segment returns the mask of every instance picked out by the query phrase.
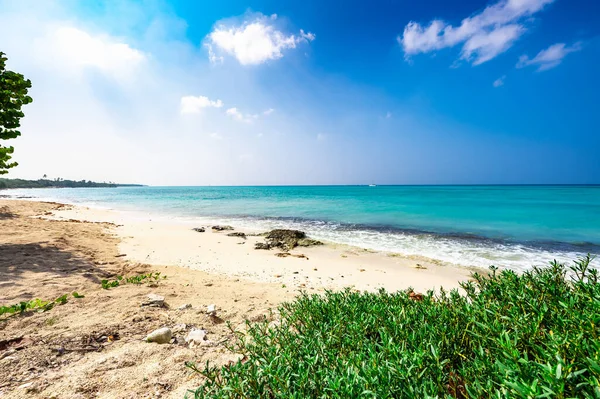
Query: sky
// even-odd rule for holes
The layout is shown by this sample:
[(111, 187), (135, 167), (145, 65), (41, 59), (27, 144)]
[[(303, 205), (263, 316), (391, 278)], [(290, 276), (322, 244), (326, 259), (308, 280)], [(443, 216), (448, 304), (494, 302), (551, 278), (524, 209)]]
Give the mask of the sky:
[(8, 54), (8, 67), (31, 79), (33, 103), (25, 107), (20, 138), (4, 143), (15, 146), (14, 159), (20, 164), (5, 177), (37, 179), (41, 177), (165, 185), (401, 184), (600, 184), (600, 68), (600, 2), (593, 0), (424, 0), (419, 2), (395, 0), (327, 0), (283, 1), (268, 0), (190, 1), (0, 0), (0, 50)]

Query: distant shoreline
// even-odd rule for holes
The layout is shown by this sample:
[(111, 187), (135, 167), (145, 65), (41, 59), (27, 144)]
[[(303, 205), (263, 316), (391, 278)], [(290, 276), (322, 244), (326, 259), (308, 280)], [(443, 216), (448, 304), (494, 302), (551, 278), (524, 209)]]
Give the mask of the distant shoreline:
[(143, 185), (137, 184), (125, 184), (108, 182), (95, 182), (88, 180), (83, 180), (77, 181), (73, 180), (55, 179), (54, 180), (48, 179), (29, 180), (23, 179), (14, 179), (0, 178), (0, 190), (13, 189), (26, 189), (49, 188), (105, 188), (128, 187), (143, 187)]

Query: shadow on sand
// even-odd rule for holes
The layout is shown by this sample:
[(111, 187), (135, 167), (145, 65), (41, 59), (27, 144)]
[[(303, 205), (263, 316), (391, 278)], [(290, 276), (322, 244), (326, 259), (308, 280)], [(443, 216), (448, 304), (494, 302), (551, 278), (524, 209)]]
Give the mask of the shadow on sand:
[[(24, 299), (32, 299), (36, 297), (35, 286), (58, 283), (61, 279), (76, 276), (82, 278), (82, 283), (86, 280), (95, 284), (100, 284), (102, 278), (110, 277), (112, 274), (100, 268), (87, 259), (51, 245), (43, 245), (43, 243), (32, 243), (30, 244), (0, 244), (0, 304), (6, 300), (12, 299), (9, 295), (6, 299), (8, 288), (19, 286), (21, 292), (18, 296)], [(31, 274), (39, 272), (39, 277)], [(32, 282), (32, 277), (37, 280)]]

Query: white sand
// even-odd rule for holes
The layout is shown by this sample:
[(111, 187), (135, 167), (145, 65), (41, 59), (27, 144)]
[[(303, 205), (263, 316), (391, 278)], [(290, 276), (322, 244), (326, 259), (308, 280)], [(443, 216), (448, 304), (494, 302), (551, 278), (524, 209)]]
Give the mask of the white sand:
[[(121, 239), (120, 249), (129, 261), (157, 265), (175, 265), (217, 274), (238, 277), (252, 281), (269, 282), (279, 282), (291, 289), (319, 290), (326, 289), (340, 289), (346, 287), (372, 291), (381, 288), (394, 291), (411, 287), (421, 292), (442, 286), (446, 289), (459, 288), (459, 282), (468, 279), (471, 271), (465, 268), (435, 264), (425, 259), (412, 259), (340, 245), (333, 244), (317, 247), (294, 249), (291, 253), (305, 255), (309, 260), (291, 257), (281, 258), (275, 256), (278, 250), (254, 250), (254, 242), (262, 241), (262, 237), (250, 237), (246, 240), (225, 235), (229, 232), (213, 232), (208, 224), (197, 226), (166, 220), (157, 220), (150, 215), (143, 218), (119, 211), (78, 207), (56, 212), (56, 218), (98, 222), (111, 222), (120, 226), (114, 230)], [(201, 233), (193, 231), (190, 227), (205, 227), (207, 232)]]

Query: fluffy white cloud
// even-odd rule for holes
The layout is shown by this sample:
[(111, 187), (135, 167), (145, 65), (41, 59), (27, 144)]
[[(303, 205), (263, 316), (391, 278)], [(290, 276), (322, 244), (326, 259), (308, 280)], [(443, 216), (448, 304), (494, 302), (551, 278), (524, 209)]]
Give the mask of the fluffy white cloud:
[(87, 32), (71, 26), (63, 26), (52, 29), (51, 33), (37, 43), (39, 51), (43, 54), (51, 51), (51, 56), (46, 59), (50, 64), (59, 62), (61, 67), (66, 66), (70, 69), (94, 68), (112, 77), (125, 79), (132, 76), (135, 71), (147, 58), (143, 52), (133, 48), (128, 44), (106, 35), (98, 35), (94, 36)]
[(505, 81), (506, 76), (505, 75), (497, 79), (493, 82), (493, 87), (495, 87), (495, 88), (503, 86)]
[(255, 120), (259, 118), (259, 114), (244, 114), (240, 112), (237, 108), (233, 107), (226, 110), (226, 114), (230, 116), (234, 119), (242, 122), (251, 123)]
[(212, 139), (215, 140), (222, 140), (223, 138), (220, 134), (216, 133), (212, 133), (208, 136)]
[(541, 51), (532, 59), (531, 59), (526, 55), (521, 56), (517, 64), (517, 68), (521, 68), (533, 65), (538, 67), (537, 71), (544, 71), (558, 66), (567, 55), (574, 52), (580, 51), (582, 48), (581, 42), (577, 42), (570, 47), (563, 43), (557, 43)]
[(216, 25), (211, 33), (207, 36), (205, 44), (209, 54), (209, 60), (213, 63), (223, 62), (223, 54), (234, 56), (241, 65), (256, 65), (271, 60), (275, 60), (283, 57), (283, 50), (296, 48), (297, 45), (303, 42), (309, 42), (315, 39), (315, 34), (301, 30), (298, 35), (284, 33), (276, 28), (274, 24), (277, 17), (274, 13), (270, 18), (260, 14), (259, 16), (238, 26), (230, 26), (221, 23)]
[(486, 62), (507, 50), (526, 30), (521, 20), (536, 13), (555, 0), (502, 0), (497, 3), (487, 7), (481, 12), (464, 19), (457, 28), (441, 20), (432, 20), (427, 27), (413, 21), (407, 24), (402, 35), (398, 40), (404, 51), (407, 58), (412, 55), (434, 51), (454, 46), (463, 43), (461, 59), (469, 61), (476, 65)]
[(266, 110), (263, 113), (263, 115), (267, 116), (271, 114), (275, 111), (273, 108), (270, 108)]
[(204, 108), (212, 107), (216, 108), (220, 108), (223, 106), (223, 102), (219, 99), (215, 101), (211, 100), (207, 97), (203, 96), (185, 96), (181, 98), (181, 113), (184, 114), (194, 113), (198, 113)]

